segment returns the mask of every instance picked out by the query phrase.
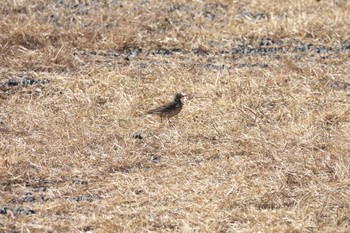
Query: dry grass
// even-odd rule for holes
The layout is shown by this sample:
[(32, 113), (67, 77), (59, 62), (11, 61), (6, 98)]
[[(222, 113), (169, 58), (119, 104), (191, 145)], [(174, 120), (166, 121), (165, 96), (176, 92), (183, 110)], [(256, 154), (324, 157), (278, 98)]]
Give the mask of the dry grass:
[[(327, 1), (221, 1), (217, 3), (206, 1), (121, 1), (37, 1), (13, 0), (0, 3), (0, 83), (0, 232), (7, 232), (302, 232), (350, 232), (350, 83), (349, 40), (350, 2), (345, 0)], [(149, 108), (167, 101), (178, 90), (188, 95), (183, 112), (168, 123), (162, 123), (155, 117), (143, 115)], [(36, 80), (24, 86), (17, 80)], [(18, 84), (9, 85), (9, 79)]]

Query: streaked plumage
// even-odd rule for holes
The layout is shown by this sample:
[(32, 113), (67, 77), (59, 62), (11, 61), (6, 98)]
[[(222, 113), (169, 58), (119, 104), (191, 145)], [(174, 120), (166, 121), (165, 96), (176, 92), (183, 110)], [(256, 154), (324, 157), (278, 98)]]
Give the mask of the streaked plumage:
[(153, 109), (147, 112), (147, 114), (151, 114), (160, 116), (162, 118), (160, 119), (166, 118), (170, 119), (169, 118), (174, 116), (180, 113), (183, 107), (183, 102), (182, 104), (181, 100), (185, 95), (181, 93), (177, 93), (174, 97), (172, 102), (169, 103), (160, 107)]

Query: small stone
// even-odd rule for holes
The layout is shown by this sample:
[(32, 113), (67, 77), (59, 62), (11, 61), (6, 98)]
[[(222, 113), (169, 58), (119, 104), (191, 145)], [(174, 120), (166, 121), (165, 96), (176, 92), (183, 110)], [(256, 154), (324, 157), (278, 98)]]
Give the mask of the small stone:
[(135, 139), (137, 139), (142, 140), (143, 138), (141, 134), (142, 133), (137, 132), (135, 133), (131, 136)]
[(154, 154), (151, 158), (151, 161), (154, 163), (160, 163), (160, 159), (156, 156)]

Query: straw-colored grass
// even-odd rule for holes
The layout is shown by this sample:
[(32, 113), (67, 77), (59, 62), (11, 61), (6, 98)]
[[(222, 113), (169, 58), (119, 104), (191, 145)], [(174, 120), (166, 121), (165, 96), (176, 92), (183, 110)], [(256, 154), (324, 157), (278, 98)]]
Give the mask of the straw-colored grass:
[[(10, 0), (0, 3), (0, 128), (0, 232), (312, 232), (350, 232), (350, 34), (350, 2), (345, 0), (329, 1), (200, 1), (85, 1)], [(167, 101), (177, 92), (187, 93), (183, 111), (168, 122), (161, 122), (156, 116), (144, 115), (146, 111)], [(22, 80), (34, 80), (26, 85)]]

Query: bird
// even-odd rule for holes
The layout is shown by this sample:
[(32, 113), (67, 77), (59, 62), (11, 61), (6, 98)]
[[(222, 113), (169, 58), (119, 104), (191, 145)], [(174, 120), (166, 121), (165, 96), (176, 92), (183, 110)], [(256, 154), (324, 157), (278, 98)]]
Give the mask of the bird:
[(157, 115), (160, 116), (162, 122), (163, 118), (167, 118), (168, 119), (180, 113), (183, 107), (183, 103), (181, 101), (182, 98), (187, 96), (181, 93), (176, 93), (174, 96), (172, 101), (164, 105), (154, 109), (148, 111), (147, 114)]

